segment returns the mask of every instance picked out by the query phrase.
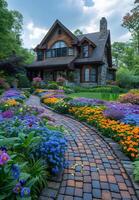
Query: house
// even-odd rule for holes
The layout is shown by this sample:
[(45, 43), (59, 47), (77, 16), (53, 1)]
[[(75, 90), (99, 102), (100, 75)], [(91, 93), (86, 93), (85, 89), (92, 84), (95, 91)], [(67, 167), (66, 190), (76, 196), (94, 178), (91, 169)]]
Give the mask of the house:
[(27, 69), (29, 78), (31, 79), (36, 76), (41, 76), (44, 80), (49, 81), (56, 81), (59, 77), (63, 77), (70, 83), (86, 86), (91, 85), (105, 85), (108, 80), (115, 80), (115, 70), (112, 66), (111, 43), (110, 36), (110, 32), (107, 28), (107, 20), (103, 17), (100, 21), (100, 30), (99, 32), (84, 34), (76, 36), (68, 29), (57, 19), (38, 46), (34, 49), (36, 53), (36, 61), (26, 67)]

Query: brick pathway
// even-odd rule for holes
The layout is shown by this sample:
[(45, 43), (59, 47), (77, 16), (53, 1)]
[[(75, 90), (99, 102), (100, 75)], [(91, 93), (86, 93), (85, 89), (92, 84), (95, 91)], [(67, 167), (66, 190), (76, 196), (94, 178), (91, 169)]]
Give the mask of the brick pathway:
[[(126, 173), (119, 160), (105, 141), (95, 132), (81, 123), (68, 117), (57, 114), (50, 110), (46, 109), (47, 114), (55, 119), (55, 123), (59, 125), (64, 125), (69, 132), (66, 136), (68, 140), (68, 150), (66, 154), (66, 158), (70, 163), (67, 169), (64, 170), (63, 174), (64, 175), (50, 181), (48, 185), (49, 187), (43, 190), (41, 195), (40, 200), (54, 199), (61, 200), (95, 200), (99, 199), (106, 200), (114, 200), (118, 199), (125, 200), (136, 200), (137, 198), (135, 192), (129, 179)], [(28, 104), (35, 104), (39, 105), (39, 99), (33, 96), (28, 102)]]

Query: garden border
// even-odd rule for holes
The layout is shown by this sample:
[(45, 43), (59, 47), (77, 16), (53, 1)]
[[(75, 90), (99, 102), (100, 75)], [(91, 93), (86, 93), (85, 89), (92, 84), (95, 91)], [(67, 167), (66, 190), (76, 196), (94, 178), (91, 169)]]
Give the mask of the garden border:
[[(107, 144), (108, 144), (113, 152), (119, 160), (126, 172), (130, 181), (131, 181), (133, 187), (138, 198), (139, 198), (139, 184), (135, 182), (132, 175), (133, 173), (133, 166), (132, 162), (121, 150), (121, 149), (120, 145), (110, 138), (105, 137), (102, 133), (95, 128), (96, 127), (91, 126), (85, 122), (80, 121), (78, 120), (74, 117), (68, 114), (62, 114), (63, 115), (68, 117), (74, 120), (78, 121), (82, 124), (86, 126), (92, 130), (100, 136), (106, 143)], [(41, 102), (40, 102), (42, 106), (58, 114), (60, 114), (58, 111), (56, 111), (52, 108), (48, 106)]]

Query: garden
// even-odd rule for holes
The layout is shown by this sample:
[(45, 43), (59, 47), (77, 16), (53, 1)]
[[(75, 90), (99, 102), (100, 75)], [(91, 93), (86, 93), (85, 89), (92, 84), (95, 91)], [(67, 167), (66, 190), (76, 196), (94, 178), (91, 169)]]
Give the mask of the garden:
[[(0, 189), (1, 199), (18, 199), (16, 200), (25, 199), (27, 200), (32, 199), (34, 200), (38, 198), (43, 188), (47, 187), (48, 179), (59, 174), (64, 169), (67, 164), (64, 156), (67, 148), (66, 132), (63, 126), (58, 127), (53, 121), (46, 111), (45, 107), (61, 114), (71, 116), (80, 121), (85, 122), (90, 125), (97, 128), (98, 131), (105, 136), (111, 138), (119, 144), (122, 150), (133, 162), (134, 169), (133, 176), (135, 181), (139, 182), (139, 89), (132, 89), (128, 91), (117, 86), (109, 86), (92, 88), (70, 87), (65, 86), (61, 83), (52, 82), (44, 83), (40, 77), (35, 77), (30, 88), (22, 90), (6, 87), (5, 89), (6, 81), (1, 81), (1, 87), (2, 89), (0, 101)], [(78, 98), (78, 93), (87, 92), (91, 94), (98, 92), (100, 94), (102, 92), (116, 94), (117, 96), (117, 100), (113, 101), (109, 99), (109, 101), (102, 98), (88, 98), (81, 95)], [(38, 96), (42, 103), (42, 107), (33, 106), (29, 106), (25, 103), (32, 94)], [(73, 96), (77, 93), (77, 97)]]
[(50, 125), (46, 115), (42, 113), (44, 113), (44, 109), (33, 106), (26, 106), (25, 101), (29, 97), (29, 93), (13, 89), (7, 89), (2, 95), (0, 101), (0, 199), (7, 199), (14, 200), (25, 199), (27, 200), (32, 199), (34, 200), (38, 198), (43, 188), (47, 185), (47, 181), (49, 177), (57, 175), (64, 167), (66, 163), (64, 158), (64, 154), (66, 150), (67, 146), (67, 142), (64, 133), (64, 128)]
[[(34, 94), (40, 97), (42, 103), (53, 110), (62, 114), (67, 114), (73, 116), (77, 120), (85, 122), (90, 125), (96, 127), (104, 136), (112, 138), (115, 141), (120, 144), (121, 150), (133, 161), (134, 165), (134, 177), (136, 181), (139, 181), (139, 169), (138, 171), (139, 165), (139, 89), (132, 89), (127, 92), (123, 93), (123, 90), (116, 101), (107, 101), (102, 99), (81, 97), (72, 98), (72, 94), (75, 94), (76, 88), (69, 88), (60, 86), (55, 89), (36, 89)], [(104, 87), (92, 88), (92, 90), (106, 90), (110, 91), (110, 85), (104, 89)], [(117, 87), (111, 87), (111, 92), (115, 89)]]

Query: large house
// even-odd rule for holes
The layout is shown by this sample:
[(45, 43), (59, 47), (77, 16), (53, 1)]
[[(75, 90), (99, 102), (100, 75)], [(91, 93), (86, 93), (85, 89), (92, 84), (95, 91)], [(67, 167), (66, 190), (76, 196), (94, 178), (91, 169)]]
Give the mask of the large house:
[(107, 28), (107, 20), (103, 17), (100, 21), (100, 31), (98, 32), (91, 33), (79, 35), (75, 35), (68, 29), (57, 19), (38, 46), (34, 49), (36, 53), (36, 61), (31, 64), (32, 65), (27, 66), (28, 75), (30, 79), (36, 76), (41, 76), (44, 80), (49, 81), (56, 81), (59, 77), (63, 77), (70, 83), (78, 84), (83, 85), (105, 85), (108, 80), (115, 80), (115, 70), (112, 66), (111, 43), (110, 36), (110, 32)]

